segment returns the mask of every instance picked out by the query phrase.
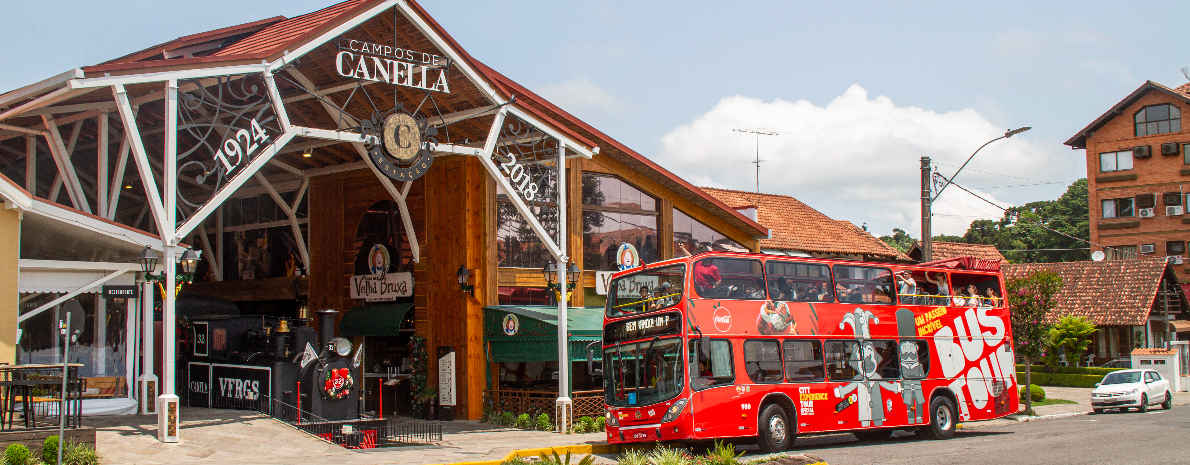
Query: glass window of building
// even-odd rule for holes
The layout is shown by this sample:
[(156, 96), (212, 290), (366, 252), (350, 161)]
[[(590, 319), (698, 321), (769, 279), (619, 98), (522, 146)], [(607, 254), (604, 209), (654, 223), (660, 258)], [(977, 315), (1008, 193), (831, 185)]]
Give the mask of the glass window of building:
[(583, 268), (587, 270), (606, 271), (617, 271), (622, 258), (617, 254), (623, 244), (632, 245), (642, 263), (651, 263), (659, 260), (658, 245), (658, 223), (657, 200), (615, 176), (590, 173), (584, 173), (582, 179), (584, 261)]
[(1134, 198), (1123, 198), (1121, 199), (1108, 199), (1102, 201), (1102, 218), (1130, 217), (1134, 216)]
[(675, 208), (673, 212), (674, 236), (674, 256), (684, 256), (683, 249), (692, 255), (699, 253), (705, 246), (718, 251), (748, 252), (748, 250), (697, 220)]
[[(83, 364), (79, 369), (79, 376), (87, 381), (87, 389), (83, 394), (84, 398), (110, 398), (127, 396), (128, 390), (127, 369), (128, 363), (128, 300), (121, 298), (106, 298), (100, 293), (89, 292), (80, 294), (73, 299), (82, 307), (85, 317), (83, 331), (71, 345), (69, 354), (70, 362)], [(20, 364), (61, 364), (63, 355), (62, 338), (58, 336), (57, 323), (62, 314), (63, 303), (44, 310), (19, 324), (15, 363)], [(59, 293), (47, 293), (41, 294), (23, 293), (20, 309), (25, 314), (63, 295)]]
[(1133, 169), (1133, 159), (1131, 150), (1110, 152), (1100, 153), (1100, 172), (1108, 172)]
[(1168, 104), (1146, 106), (1134, 115), (1135, 131), (1135, 136), (1140, 136), (1160, 134), (1175, 132), (1180, 132), (1180, 110), (1175, 106)]
[(1135, 259), (1137, 254), (1137, 245), (1118, 245), (1104, 248), (1107, 260), (1122, 260)]
[[(553, 258), (548, 250), (533, 231), (529, 224), (519, 212), (500, 186), (497, 184), (497, 217), (496, 240), (498, 267), (542, 269)], [(557, 204), (550, 202), (544, 202), (539, 205), (529, 207), (548, 234), (552, 236), (557, 236)]]

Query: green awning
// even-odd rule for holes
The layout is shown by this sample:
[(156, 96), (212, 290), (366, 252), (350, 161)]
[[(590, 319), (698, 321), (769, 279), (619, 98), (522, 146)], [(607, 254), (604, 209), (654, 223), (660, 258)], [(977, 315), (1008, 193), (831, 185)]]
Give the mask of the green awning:
[[(557, 306), (490, 306), (484, 308), (484, 343), (489, 347), (488, 359), (493, 362), (557, 361)], [(586, 345), (602, 340), (603, 307), (584, 308), (572, 307), (567, 310), (569, 357), (571, 361), (586, 361)], [(517, 317), (519, 325), (518, 331), (512, 335), (506, 334), (504, 325), (505, 317), (511, 314)]]
[(344, 336), (395, 336), (399, 334), (401, 323), (404, 319), (406, 314), (413, 308), (414, 304), (410, 303), (398, 303), (394, 304), (378, 304), (357, 306), (349, 310), (339, 322), (339, 335)]

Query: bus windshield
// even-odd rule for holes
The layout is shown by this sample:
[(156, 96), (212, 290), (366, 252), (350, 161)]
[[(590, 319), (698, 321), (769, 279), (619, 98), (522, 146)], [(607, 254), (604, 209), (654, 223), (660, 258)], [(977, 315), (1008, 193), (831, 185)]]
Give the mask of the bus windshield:
[(681, 353), (681, 338), (662, 339), (655, 337), (651, 340), (627, 344), (619, 344), (606, 348), (604, 353), (605, 379), (605, 401), (608, 405), (619, 406), (633, 406), (648, 405), (669, 400), (680, 394), (684, 386), (684, 368)]
[(672, 307), (682, 301), (685, 267), (684, 263), (660, 268), (651, 269), (617, 278), (608, 285), (607, 306), (607, 316), (614, 317), (646, 313)]

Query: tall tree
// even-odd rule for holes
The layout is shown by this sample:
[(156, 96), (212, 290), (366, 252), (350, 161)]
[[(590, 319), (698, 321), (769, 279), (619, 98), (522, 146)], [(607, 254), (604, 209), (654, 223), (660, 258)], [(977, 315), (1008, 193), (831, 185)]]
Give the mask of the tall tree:
[(879, 239), (894, 248), (903, 253), (907, 253), (915, 241), (916, 240), (905, 231), (898, 228), (893, 228), (893, 234), (879, 237)]
[(1088, 245), (1084, 241), (1089, 240), (1089, 219), (1087, 182), (1085, 178), (1072, 183), (1065, 193), (1056, 200), (1031, 202), (1024, 205), (1008, 208), (1000, 220), (977, 220), (972, 222), (963, 238), (963, 242), (975, 244), (986, 244), (996, 246), (1010, 261), (1019, 263), (1038, 262), (1058, 262), (1087, 260), (1089, 254)]
[(1097, 330), (1096, 326), (1083, 316), (1064, 316), (1050, 331), (1051, 342), (1054, 347), (1064, 347), (1077, 367), (1082, 355), (1092, 344), (1092, 336)]
[(1058, 303), (1055, 296), (1062, 286), (1062, 279), (1054, 272), (1047, 270), (1040, 270), (1024, 276), (1010, 279), (1006, 282), (1015, 350), (1023, 360), (1025, 366), (1026, 414), (1032, 415), (1031, 368), (1033, 361), (1041, 357), (1051, 337), (1050, 331), (1052, 327), (1044, 322), (1045, 317)]

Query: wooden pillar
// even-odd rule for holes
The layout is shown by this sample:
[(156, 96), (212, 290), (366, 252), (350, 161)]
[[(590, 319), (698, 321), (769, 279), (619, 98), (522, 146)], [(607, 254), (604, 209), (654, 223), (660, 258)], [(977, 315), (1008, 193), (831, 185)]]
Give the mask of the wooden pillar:
[(674, 258), (674, 248), (673, 203), (669, 200), (665, 198), (660, 198), (658, 204), (659, 211), (658, 224), (658, 249), (659, 256), (663, 259)]
[[(567, 254), (572, 262), (576, 264), (580, 270), (584, 268), (583, 241), (582, 172), (582, 163), (580, 159), (572, 159), (567, 161), (566, 167), (567, 209), (568, 222), (566, 228), (567, 236)], [(585, 294), (581, 278), (568, 305), (575, 307), (581, 307), (585, 305)]]
[(19, 296), (17, 284), (18, 279), (18, 263), (20, 248), (20, 231), (21, 213), (14, 209), (7, 209), (3, 207), (3, 202), (0, 202), (0, 362), (15, 364), (15, 351), (19, 303)]

